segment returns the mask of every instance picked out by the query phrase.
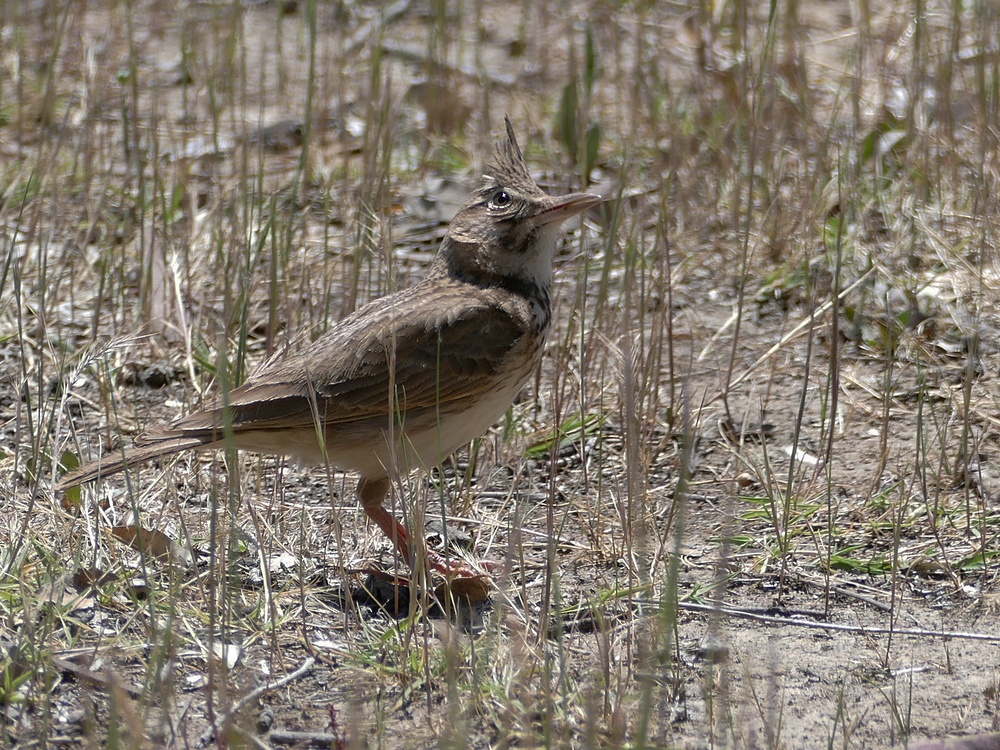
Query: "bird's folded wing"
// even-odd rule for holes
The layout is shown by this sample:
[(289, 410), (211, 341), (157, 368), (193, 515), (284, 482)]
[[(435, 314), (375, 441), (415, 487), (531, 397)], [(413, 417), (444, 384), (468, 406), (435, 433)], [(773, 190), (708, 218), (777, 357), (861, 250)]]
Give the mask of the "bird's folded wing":
[(398, 316), (387, 316), (382, 324), (359, 330), (343, 325), (290, 359), (265, 369), (232, 392), (226, 405), (199, 411), (137, 438), (137, 445), (172, 435), (220, 434), (229, 424), (233, 430), (276, 430), (315, 425), (317, 419), (328, 425), (373, 419), (387, 419), (392, 412), (446, 408), (450, 403), (489, 392), (495, 373), (526, 332), (523, 322), (501, 307), (469, 303), (454, 316), (441, 316), (434, 324), (402, 322)]

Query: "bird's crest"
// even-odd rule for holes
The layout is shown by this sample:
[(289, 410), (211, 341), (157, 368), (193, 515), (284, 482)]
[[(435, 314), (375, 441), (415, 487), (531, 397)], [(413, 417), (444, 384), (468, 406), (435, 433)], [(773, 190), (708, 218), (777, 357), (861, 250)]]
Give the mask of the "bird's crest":
[(507, 186), (519, 189), (529, 193), (541, 192), (528, 172), (514, 133), (513, 127), (508, 117), (505, 116), (506, 139), (501, 138), (495, 145), (493, 159), (485, 171), (485, 177), (500, 186)]

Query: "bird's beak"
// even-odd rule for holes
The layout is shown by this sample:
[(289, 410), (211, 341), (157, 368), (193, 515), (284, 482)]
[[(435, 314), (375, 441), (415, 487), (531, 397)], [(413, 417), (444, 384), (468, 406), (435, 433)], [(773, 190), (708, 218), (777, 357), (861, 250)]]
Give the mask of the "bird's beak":
[(595, 194), (587, 193), (572, 193), (565, 195), (551, 198), (551, 204), (541, 212), (534, 217), (535, 223), (540, 226), (555, 222), (560, 223), (602, 202), (603, 198)]

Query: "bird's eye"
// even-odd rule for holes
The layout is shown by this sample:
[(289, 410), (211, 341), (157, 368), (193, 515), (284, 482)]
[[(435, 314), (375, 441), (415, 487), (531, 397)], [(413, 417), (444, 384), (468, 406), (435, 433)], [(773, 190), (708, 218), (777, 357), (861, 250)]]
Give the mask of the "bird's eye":
[(503, 208), (509, 205), (512, 200), (510, 194), (505, 190), (499, 190), (494, 194), (490, 200), (490, 208)]

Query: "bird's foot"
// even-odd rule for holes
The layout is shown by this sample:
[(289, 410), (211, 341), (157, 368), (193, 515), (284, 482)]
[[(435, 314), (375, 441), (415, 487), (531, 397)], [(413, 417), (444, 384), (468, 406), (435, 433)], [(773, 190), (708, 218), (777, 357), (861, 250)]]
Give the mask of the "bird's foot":
[(482, 601), (488, 598), (491, 585), (491, 578), (489, 573), (476, 570), (461, 560), (447, 559), (435, 552), (428, 550), (426, 554), (428, 567), (446, 580), (435, 588), (435, 593), (440, 597), (444, 598), (448, 596), (464, 598), (472, 602)]
[(490, 578), (489, 572), (478, 571), (465, 562), (457, 559), (447, 559), (435, 552), (427, 550), (426, 555), (428, 567), (433, 571), (449, 579), (468, 578)]
[(485, 601), (490, 597), (491, 579), (488, 575), (456, 561), (440, 561), (441, 565), (431, 565), (428, 560), (428, 577), (387, 572), (378, 568), (368, 567), (355, 571), (367, 574), (367, 580), (362, 586), (362, 590), (371, 600), (396, 612), (404, 612), (409, 605), (410, 597), (425, 584), (431, 584), (433, 595), (443, 607), (445, 602), (461, 600), (473, 604)]
[[(422, 550), (424, 560), (429, 572), (435, 573), (444, 578), (444, 583), (434, 588), (437, 594), (445, 593), (455, 597), (465, 598), (472, 602), (482, 601), (488, 598), (490, 589), (490, 573), (476, 570), (460, 560), (445, 558), (439, 553), (429, 549), (420, 540), (417, 550), (411, 549), (411, 543), (407, 529), (379, 504), (369, 502), (364, 504), (366, 513), (394, 543), (401, 559), (411, 565), (417, 559), (412, 556), (410, 552)], [(494, 564), (489, 564), (486, 569), (494, 568)]]

